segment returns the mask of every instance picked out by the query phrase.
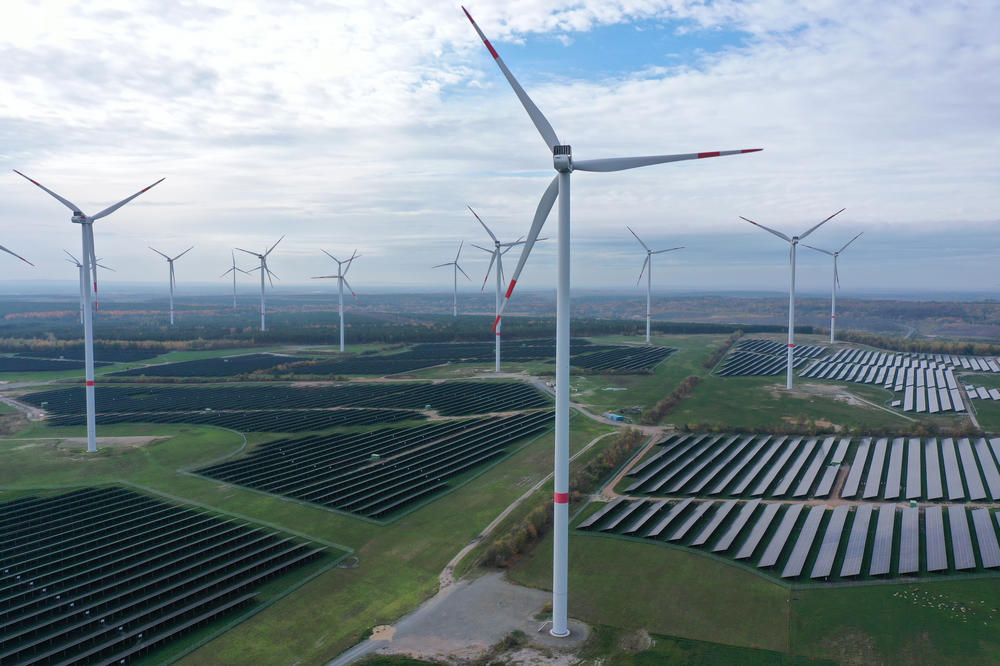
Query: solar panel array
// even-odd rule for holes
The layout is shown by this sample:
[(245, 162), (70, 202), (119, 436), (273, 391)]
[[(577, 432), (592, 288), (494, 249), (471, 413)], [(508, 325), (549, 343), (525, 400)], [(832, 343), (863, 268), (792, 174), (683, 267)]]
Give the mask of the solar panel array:
[[(968, 356), (887, 352), (851, 348), (840, 350), (828, 359), (819, 360), (801, 373), (802, 377), (879, 385), (902, 394), (901, 405), (903, 410), (921, 413), (935, 413), (947, 411), (964, 411), (965, 407), (954, 372), (962, 369), (977, 372), (1000, 373), (1000, 363), (996, 358)], [(995, 395), (986, 389), (968, 393), (970, 397), (1000, 399), (1000, 390), (994, 389)]]
[(128, 663), (196, 628), (254, 604), (256, 591), (268, 580), (320, 557), (324, 548), (284, 534), (167, 503), (123, 489), (85, 489), (48, 498), (27, 497), (0, 505), (0, 663), (11, 664)]
[(681, 434), (668, 436), (660, 442), (651, 455), (626, 474), (630, 482), (624, 492), (673, 496), (684, 495), (735, 497), (799, 498), (828, 496), (831, 491), (836, 472), (848, 449), (850, 438), (793, 436)]
[(878, 577), (920, 576), (1000, 568), (999, 521), (988, 509), (970, 509), (960, 506), (899, 509), (891, 504), (840, 505), (835, 507), (751, 500), (650, 500), (619, 497), (589, 516), (576, 527), (580, 530), (613, 533), (712, 553), (744, 562), (778, 578), (795, 581), (848, 581)]
[(976, 399), (1000, 401), (1000, 389), (994, 388), (976, 387), (969, 385), (966, 388), (966, 392), (970, 399)]

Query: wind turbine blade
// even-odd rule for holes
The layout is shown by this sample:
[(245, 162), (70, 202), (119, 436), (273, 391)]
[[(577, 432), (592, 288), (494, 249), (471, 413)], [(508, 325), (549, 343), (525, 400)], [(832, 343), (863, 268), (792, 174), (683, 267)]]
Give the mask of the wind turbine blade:
[(548, 121), (520, 85), (504, 63), (495, 49), (486, 37), (469, 13), (463, 6), (463, 10), (486, 47), (504, 75), (545, 142), (550, 149), (561, 144), (554, 130)]
[(459, 261), (460, 254), (464, 245), (464, 240), (460, 242), (460, 246), (458, 251), (456, 255), (455, 262), (457, 266), (458, 259)]
[(799, 236), (799, 240), (802, 240), (825, 223), (837, 215), (841, 212), (847, 208), (843, 208), (811, 228), (807, 231)]
[(224, 277), (230, 273), (234, 272), (236, 270), (235, 267), (232, 267), (219, 276), (220, 278)]
[(192, 249), (193, 249), (193, 245), (186, 250), (173, 258), (174, 262), (175, 261), (181, 257)]
[(480, 246), (474, 243), (470, 243), (471, 246), (478, 249), (491, 253), (495, 253), (495, 249), (491, 249)]
[(460, 266), (456, 263), (455, 268), (460, 272), (470, 281), (471, 281), (471, 279)]
[(492, 329), (495, 333), (506, 306), (509, 301), (518, 278), (545, 222), (557, 198), (559, 191), (557, 174), (552, 180), (546, 189), (539, 203), (524, 246), (500, 308)]
[(357, 248), (352, 255), (346, 262), (347, 265), (342, 272), (342, 275), (346, 275), (349, 270), (351, 266), (353, 261), (361, 256), (357, 254)]
[(324, 249), (320, 250), (330, 258), (339, 264), (341, 263), (339, 260)]
[(34, 266), (34, 264), (17, 254), (5, 247), (0, 244), (0, 250), (6, 252), (32, 266)]
[(847, 247), (860, 237), (863, 233), (864, 232), (861, 232), (858, 234), (842, 247), (838, 252), (838, 254), (843, 252)]
[(75, 263), (80, 266), (80, 261), (73, 255), (66, 250), (64, 248), (63, 252), (69, 256), (73, 261)]
[(677, 250), (686, 248), (684, 247), (686, 246), (681, 246), (677, 247), (666, 249), (656, 251), (652, 251), (651, 254), (658, 254)]
[(649, 254), (647, 254), (642, 266), (640, 273), (637, 279), (636, 285), (638, 285), (640, 282), (646, 268), (650, 260)]
[(467, 207), (472, 213), (494, 241), (495, 242), (499, 242), (497, 238), (480, 217), (471, 207), (467, 205)]
[(443, 267), (453, 265), (454, 262), (449, 262), (447, 263), (440, 264), (438, 265), (432, 266), (432, 269), (435, 268)]
[(834, 273), (835, 281), (837, 288), (840, 288), (839, 275), (839, 274), (836, 261), (834, 263)]
[(250, 275), (250, 271), (245, 270), (237, 267), (234, 267), (236, 270), (245, 274)]
[(260, 253), (254, 252), (240, 248), (235, 248), (236, 250), (244, 252), (250, 254), (259, 258), (262, 256)]
[(16, 170), (13, 171), (28, 180), (43, 190), (62, 203), (75, 213), (77, 212), (81, 212), (80, 208), (68, 200), (64, 198), (22, 173)]
[(485, 289), (485, 285), (488, 280), (494, 263), (498, 255), (494, 250), (491, 257), (490, 263), (486, 272), (481, 290), (483, 293)]
[(148, 248), (155, 252), (169, 261), (172, 259), (167, 255), (152, 247), (153, 246), (148, 246)]
[(603, 172), (612, 172), (664, 163), (749, 153), (761, 151), (763, 149), (749, 149), (682, 154), (597, 159), (585, 160), (572, 160), (573, 170), (580, 171)]
[(310, 278), (313, 279), (325, 279), (338, 278), (342, 276), (337, 275), (328, 275), (326, 276), (317, 276)]
[(103, 269), (108, 270), (114, 272), (116, 272), (116, 270), (112, 268), (102, 264), (98, 263), (97, 266)]
[(175, 275), (173, 263), (169, 263), (169, 275), (170, 283), (171, 287), (175, 287)]
[(626, 225), (626, 227), (632, 234), (642, 246), (645, 249), (649, 252), (649, 248), (645, 244), (631, 228)]
[(281, 280), (277, 275), (272, 272), (265, 264), (264, 268), (270, 285), (273, 289), (273, 282), (272, 278)]
[(812, 246), (807, 244), (802, 244), (806, 247), (820, 252), (826, 254), (830, 256), (834, 256), (834, 253), (824, 249)]
[(265, 257), (269, 255), (283, 239), (286, 235), (282, 235), (275, 243), (275, 244), (270, 247), (264, 254)]
[(344, 284), (349, 290), (353, 297), (357, 300), (358, 297), (350, 285), (346, 278), (340, 278), (343, 280)]
[(162, 182), (166, 178), (162, 178), (157, 181), (127, 198), (109, 207), (90, 217), (91, 220), (96, 220), (106, 216), (112, 213), (148, 190)]
[(787, 242), (791, 242), (791, 238), (781, 232), (775, 230), (762, 225), (740, 215), (740, 218), (752, 224), (781, 238)]

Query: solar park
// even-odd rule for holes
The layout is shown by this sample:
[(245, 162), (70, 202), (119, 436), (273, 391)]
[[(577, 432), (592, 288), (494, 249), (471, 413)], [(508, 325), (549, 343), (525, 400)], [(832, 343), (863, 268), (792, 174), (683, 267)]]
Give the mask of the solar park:
[[(737, 343), (715, 370), (716, 375), (725, 377), (740, 376), (773, 376), (786, 372), (786, 345), (775, 341), (760, 339), (747, 339)], [(826, 353), (826, 347), (815, 345), (797, 345), (793, 350), (793, 368), (800, 368), (808, 364), (809, 359), (814, 359)]]

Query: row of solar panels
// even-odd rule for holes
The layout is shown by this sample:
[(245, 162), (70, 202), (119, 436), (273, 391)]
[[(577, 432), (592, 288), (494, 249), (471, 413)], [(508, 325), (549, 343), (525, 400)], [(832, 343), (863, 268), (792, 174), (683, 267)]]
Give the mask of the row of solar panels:
[(981, 387), (966, 386), (966, 391), (970, 398), (975, 399), (989, 399), (997, 401), (1000, 401), (1000, 389), (995, 388), (989, 389)]
[[(786, 357), (754, 353), (737, 350), (730, 353), (719, 367), (715, 374), (719, 376), (772, 376), (785, 372), (787, 365)], [(807, 358), (801, 357), (793, 357), (793, 367), (798, 368), (809, 362)]]
[[(775, 341), (762, 339), (745, 339), (737, 343), (736, 348), (742, 351), (753, 352), (763, 354), (786, 356), (787, 352), (787, 344)], [(824, 354), (827, 350), (825, 346), (809, 345), (798, 345), (793, 348), (793, 357), (810, 358), (816, 358)]]
[[(589, 516), (576, 527), (581, 530), (620, 534), (701, 549), (737, 560), (747, 561), (787, 579), (855, 579), (860, 576), (887, 576), (1000, 567), (1000, 548), (997, 537), (997, 526), (988, 509), (969, 509), (955, 505), (947, 507), (949, 539), (944, 531), (944, 507), (901, 508), (886, 504), (877, 506), (877, 519), (872, 520), (877, 505), (839, 506), (769, 503), (756, 500), (696, 501), (693, 497), (676, 502), (618, 498)], [(969, 522), (975, 530), (974, 542)]]
[(827, 360), (834, 363), (857, 363), (865, 365), (904, 367), (928, 367), (928, 363), (935, 362), (941, 365), (975, 371), (992, 372), (1000, 372), (1000, 364), (996, 358), (971, 356), (960, 356), (944, 354), (911, 353), (905, 352), (884, 352), (852, 348), (839, 350)]
[(825, 497), (829, 495), (839, 469), (851, 442), (849, 438), (792, 436), (683, 434), (666, 437), (651, 455), (626, 474), (634, 481), (624, 491), (666, 495), (678, 494), (765, 497)]
[(896, 499), (957, 500), (981, 501), (987, 499), (987, 489), (991, 500), (1000, 500), (1000, 437), (988, 440), (984, 438), (931, 438), (924, 440), (917, 438), (878, 438), (873, 445), (871, 437), (860, 440), (841, 493), (842, 498), (856, 498), (860, 490), (862, 499)]
[(279, 533), (170, 504), (120, 488), (83, 490), (47, 498), (28, 497), (0, 505), (0, 664), (125, 663), (202, 624), (252, 603), (257, 589), (271, 577), (317, 558), (324, 549)]
[(907, 367), (885, 366), (820, 361), (801, 373), (801, 377), (881, 385), (886, 389), (903, 392), (902, 407), (904, 411), (915, 411), (921, 413), (937, 413), (943, 411), (964, 411), (965, 407), (957, 381), (950, 367), (940, 366), (933, 360), (928, 367)]

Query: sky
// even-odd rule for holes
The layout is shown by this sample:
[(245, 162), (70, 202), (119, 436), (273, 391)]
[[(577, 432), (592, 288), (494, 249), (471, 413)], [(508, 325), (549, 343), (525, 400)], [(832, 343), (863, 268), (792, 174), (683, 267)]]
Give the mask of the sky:
[[(340, 258), (359, 251), (349, 276), (357, 293), (399, 288), (451, 289), (451, 269), (430, 267), (453, 259), (462, 241), (463, 289), (480, 289), (490, 255), (469, 245), (490, 240), (465, 206), (471, 205), (503, 241), (526, 234), (538, 200), (553, 175), (550, 153), (457, 4), (420, 0), (312, 2), (8, 2), (0, 26), (0, 243), (33, 261), (37, 268), (0, 256), (7, 280), (69, 280), (76, 276), (61, 249), (79, 254), (80, 234), (62, 205), (12, 172), (17, 168), (92, 214), (163, 177), (167, 180), (95, 225), (97, 255), (116, 270), (104, 284), (167, 281), (167, 263), (146, 246), (174, 255), (195, 246), (177, 265), (178, 295), (188, 283), (232, 284), (218, 277), (230, 264), (231, 247), (260, 251), (285, 234), (269, 262), (280, 290), (323, 287), (308, 278), (337, 270), (321, 248)], [(1000, 4), (993, 2), (582, 0), (468, 0), (467, 8), (577, 159), (762, 147), (760, 153), (663, 165), (611, 174), (577, 173), (572, 182), (573, 286), (618, 289), (634, 286), (644, 257), (627, 224), (652, 248), (685, 247), (653, 258), (655, 288), (695, 290), (786, 290), (788, 245), (739, 219), (744, 216), (787, 233), (800, 233), (841, 208), (847, 209), (804, 241), (830, 250), (865, 232), (840, 260), (841, 291), (1000, 291), (1000, 39)], [(518, 284), (526, 289), (551, 289), (555, 279), (555, 241), (538, 243)], [(831, 280), (830, 257), (801, 248), (797, 283), (803, 290), (826, 290)], [(237, 253), (244, 269), (255, 265), (253, 256)], [(555, 210), (542, 235), (556, 233)], [(504, 257), (512, 270), (517, 251)]]

